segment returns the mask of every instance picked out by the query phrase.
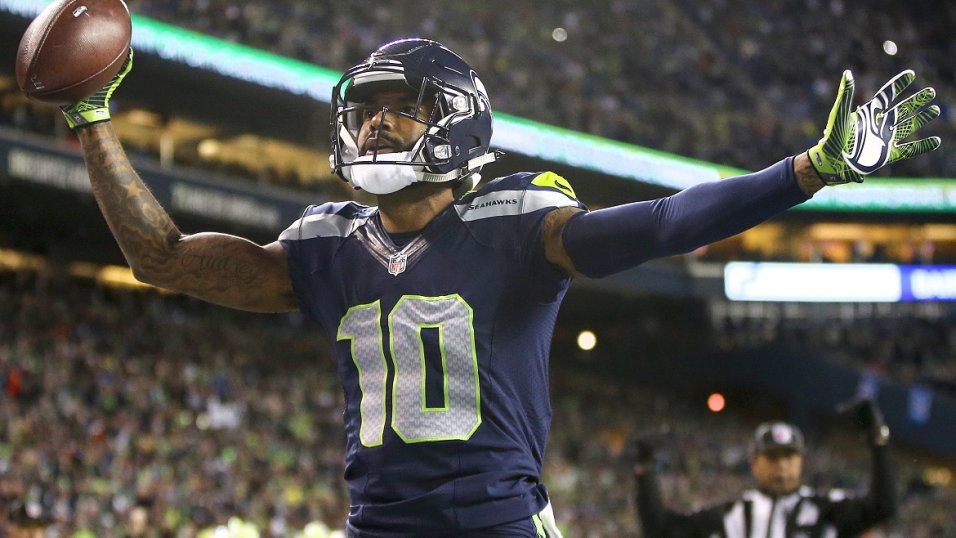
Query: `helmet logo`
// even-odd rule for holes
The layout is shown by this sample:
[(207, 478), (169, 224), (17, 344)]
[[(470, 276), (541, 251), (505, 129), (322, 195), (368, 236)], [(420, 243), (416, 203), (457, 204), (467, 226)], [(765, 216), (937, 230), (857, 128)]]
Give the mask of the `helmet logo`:
[(435, 147), (433, 151), (434, 157), (437, 159), (449, 159), (452, 157), (451, 146), (447, 144), (443, 144)]
[(457, 111), (466, 111), (469, 106), (468, 100), (464, 95), (459, 95), (454, 97), (451, 103), (452, 108), (453, 108)]

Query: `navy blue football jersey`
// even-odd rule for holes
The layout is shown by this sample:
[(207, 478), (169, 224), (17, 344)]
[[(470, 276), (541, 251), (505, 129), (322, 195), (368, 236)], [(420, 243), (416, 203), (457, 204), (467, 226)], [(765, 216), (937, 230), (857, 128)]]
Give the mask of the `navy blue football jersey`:
[(545, 214), (558, 207), (581, 207), (567, 181), (552, 173), (521, 173), (498, 179), (454, 202), (414, 237), (392, 238), (383, 229), (376, 208), (352, 203), (329, 203), (313, 207), (281, 234), (280, 240), (288, 255), (291, 279), (302, 311), (324, 329), (333, 345), (345, 397), (346, 463), (345, 478), (352, 498), (348, 524), (352, 536), (398, 536), (443, 534), (482, 528), (531, 516), (546, 507), (547, 491), (539, 480), (550, 424), (548, 361), (554, 323), (570, 279), (546, 261), (540, 233)]

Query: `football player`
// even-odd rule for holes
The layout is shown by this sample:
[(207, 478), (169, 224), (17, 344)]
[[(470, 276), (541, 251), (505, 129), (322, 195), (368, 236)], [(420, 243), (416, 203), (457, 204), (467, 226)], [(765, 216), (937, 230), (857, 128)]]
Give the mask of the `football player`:
[(238, 237), (215, 233), (183, 234), (132, 169), (108, 121), (108, 99), (130, 69), (132, 62), (98, 95), (63, 109), (81, 141), (96, 198), (137, 279), (234, 308), (263, 312), (301, 311), (319, 324), (332, 343), (345, 396), (346, 478), (351, 497), (347, 531), (352, 537), (463, 536), (559, 536), (540, 474), (551, 420), (548, 384), (549, 347), (558, 309), (573, 276), (599, 277), (630, 268), (650, 259), (682, 253), (741, 232), (805, 200), (825, 185), (857, 181), (885, 164), (936, 148), (938, 137), (901, 145), (902, 139), (939, 114), (930, 88), (895, 106), (892, 101), (913, 79), (912, 71), (899, 74), (862, 112), (850, 110), (854, 80), (846, 73), (824, 139), (815, 147), (754, 174), (696, 186), (669, 197), (588, 212), (565, 179), (551, 172), (522, 172), (495, 179), (472, 191), (481, 167), (499, 156), (491, 150), (492, 112), (489, 97), (477, 74), (461, 57), (440, 44), (426, 39), (405, 39), (385, 44), (343, 75), (331, 98), (331, 166), (347, 182), (378, 197), (374, 208), (356, 203), (326, 203), (310, 207), (273, 242), (263, 247)]

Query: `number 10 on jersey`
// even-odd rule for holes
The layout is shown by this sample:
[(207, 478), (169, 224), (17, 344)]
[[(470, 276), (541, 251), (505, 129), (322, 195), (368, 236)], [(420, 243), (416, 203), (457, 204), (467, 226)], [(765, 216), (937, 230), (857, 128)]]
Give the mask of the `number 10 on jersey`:
[[(479, 377), (472, 309), (458, 294), (440, 297), (403, 296), (387, 316), (389, 338), (388, 344), (394, 372), (391, 391), (391, 427), (404, 442), (409, 443), (470, 439), (481, 423)], [(387, 377), (388, 369), (381, 321), (382, 311), (380, 301), (350, 308), (340, 322), (336, 339), (350, 341), (351, 357), (357, 369), (361, 395), (360, 411), (361, 415), (360, 439), (364, 447), (372, 447), (382, 445), (386, 418)], [(427, 360), (440, 360), (443, 396), (443, 405), (429, 407), (426, 402)], [(437, 329), (440, 357), (426, 357), (422, 329)]]

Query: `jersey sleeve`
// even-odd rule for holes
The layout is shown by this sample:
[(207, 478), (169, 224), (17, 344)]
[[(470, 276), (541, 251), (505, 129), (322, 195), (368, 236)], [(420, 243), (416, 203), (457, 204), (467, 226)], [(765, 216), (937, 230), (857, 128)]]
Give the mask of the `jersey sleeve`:
[(594, 278), (604, 277), (639, 265), (649, 260), (689, 252), (697, 248), (738, 234), (808, 199), (797, 183), (793, 169), (793, 157), (789, 157), (763, 170), (746, 175), (698, 184), (667, 197), (619, 205), (576, 216), (568, 221), (563, 230), (564, 245), (570, 259), (581, 274)]
[[(586, 206), (579, 201), (569, 182), (561, 176), (552, 172), (544, 172), (531, 177), (523, 201), (522, 221), (520, 227), (527, 238), (526, 242), (527, 248), (523, 252), (527, 265), (533, 275), (546, 276), (563, 281), (569, 277), (546, 259), (542, 234), (546, 215), (556, 209), (569, 207), (587, 210)], [(545, 286), (550, 279), (543, 279), (539, 281), (538, 291), (549, 296), (554, 291)]]
[(542, 231), (545, 215), (556, 209), (568, 207), (587, 209), (576, 197), (573, 189), (566, 179), (552, 172), (529, 173), (525, 172), (496, 179), (479, 190), (470, 193), (457, 202), (459, 216), (469, 228), (473, 236), (481, 243), (514, 250), (517, 263), (525, 276), (525, 289), (546, 294), (555, 292), (561, 288), (567, 276), (545, 259)]
[(295, 295), (303, 313), (321, 325), (321, 321), (316, 304), (316, 298), (321, 295), (314, 287), (316, 280), (313, 276), (327, 271), (339, 247), (357, 226), (365, 222), (369, 215), (369, 208), (352, 202), (328, 203), (310, 206), (305, 209), (301, 217), (285, 229), (278, 238), (287, 255), (289, 273)]
[(524, 172), (497, 179), (477, 191), (471, 192), (455, 203), (459, 216), (477, 240), (484, 244), (495, 244), (526, 245), (530, 242), (540, 242), (541, 226), (544, 218), (550, 211), (565, 207), (587, 208), (578, 200), (568, 181), (553, 172), (533, 173)]

